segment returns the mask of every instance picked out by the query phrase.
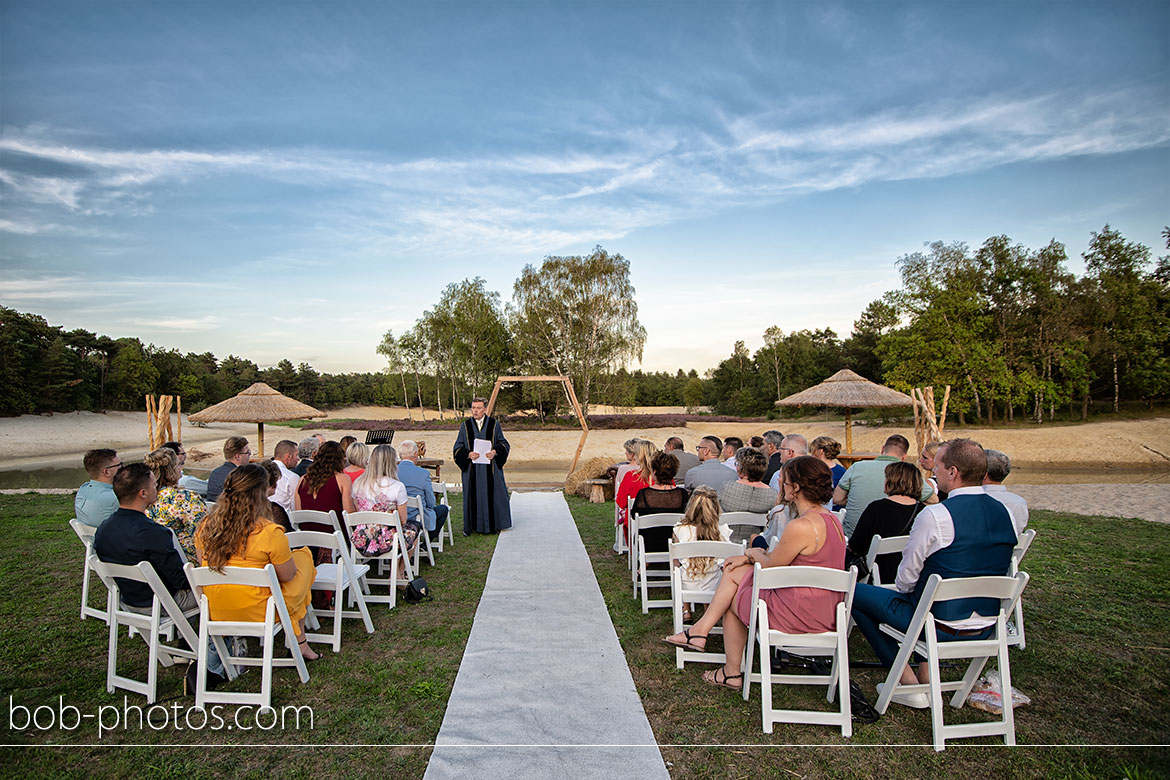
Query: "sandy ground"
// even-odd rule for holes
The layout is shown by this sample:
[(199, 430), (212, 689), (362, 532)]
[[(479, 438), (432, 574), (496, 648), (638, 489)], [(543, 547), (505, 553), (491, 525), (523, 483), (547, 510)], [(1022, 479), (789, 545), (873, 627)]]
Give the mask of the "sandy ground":
[[(1033, 506), (1111, 516), (1135, 516), (1165, 522), (1170, 495), (1170, 449), (1170, 417), (1145, 420), (1005, 428), (962, 429), (961, 433), (1011, 455), (1016, 471), (1009, 480)], [(141, 458), (146, 450), (147, 428), (145, 412), (77, 413), (0, 418), (0, 471), (79, 467), (84, 450), (100, 446), (115, 447), (126, 461)], [(507, 469), (510, 484), (562, 482), (581, 437), (580, 431), (506, 432), (513, 449)], [(619, 458), (624, 440), (642, 434), (660, 446), (669, 436), (678, 435), (691, 450), (703, 435), (751, 437), (772, 426), (758, 423), (693, 423), (677, 428), (589, 432), (581, 460), (597, 457)], [(246, 435), (257, 450), (255, 424), (213, 424), (202, 428), (184, 421), (181, 434), (188, 451), (207, 454), (203, 460), (189, 465), (211, 468), (219, 463), (223, 440), (232, 435)], [(442, 475), (450, 483), (458, 477), (450, 460), (455, 431), (405, 432), (396, 433), (396, 442), (408, 438), (426, 441), (429, 456), (448, 459)], [(773, 425), (786, 433), (799, 433), (810, 439), (823, 434), (844, 441), (843, 423), (807, 420), (777, 422)], [(876, 451), (887, 436), (898, 431), (914, 442), (912, 428), (854, 426), (854, 449), (859, 452)], [(331, 418), (384, 419), (406, 417), (405, 408), (352, 407), (331, 412)], [(266, 425), (265, 434), (266, 453), (283, 437), (296, 441), (316, 430)], [(348, 431), (322, 431), (331, 438), (338, 438)], [(960, 435), (960, 428), (945, 433)], [(1075, 491), (1063, 486), (1077, 484)]]

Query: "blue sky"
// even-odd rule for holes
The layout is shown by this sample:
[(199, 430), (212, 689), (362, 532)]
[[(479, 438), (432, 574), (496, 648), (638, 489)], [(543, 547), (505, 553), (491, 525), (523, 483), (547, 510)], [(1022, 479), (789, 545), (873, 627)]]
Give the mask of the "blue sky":
[(629, 259), (647, 340), (643, 368), (712, 368), (740, 338), (755, 349), (766, 328), (832, 327), (844, 337), (868, 302), (899, 284), (894, 260), (935, 240), (980, 243), (998, 233), (1035, 248), (1055, 238), (1066, 245), (1073, 271), (1093, 231), (1107, 223), (1163, 255), (1160, 231), (1170, 220), (1170, 4), (1163, 2), (706, 3), (68, 2), (0, 0), (0, 303), (61, 324), (192, 351), (248, 356), (265, 367), (285, 357), (326, 371), (377, 370), (381, 333), (408, 329), (449, 283), (480, 274), (506, 301), (522, 268), (549, 255), (583, 254), (598, 244)]

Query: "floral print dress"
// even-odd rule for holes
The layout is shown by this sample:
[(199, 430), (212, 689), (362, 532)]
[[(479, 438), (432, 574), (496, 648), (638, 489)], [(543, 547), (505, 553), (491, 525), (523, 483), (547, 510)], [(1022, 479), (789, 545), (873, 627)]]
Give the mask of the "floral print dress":
[(176, 487), (164, 487), (159, 490), (156, 502), (148, 508), (146, 514), (153, 521), (168, 528), (174, 532), (187, 559), (191, 561), (195, 560), (194, 536), (199, 523), (207, 516), (208, 510), (203, 500), (195, 492)]
[[(379, 482), (375, 493), (370, 493), (360, 490), (354, 490), (353, 495), (354, 504), (358, 511), (396, 512), (398, 505), (406, 503), (407, 497), (405, 486), (401, 481), (384, 477)], [(396, 532), (395, 527), (381, 524), (361, 524), (353, 529), (351, 539), (355, 548), (365, 557), (375, 557), (389, 552)], [(402, 542), (408, 554), (412, 552), (422, 527), (417, 520), (402, 522), (403, 536)]]

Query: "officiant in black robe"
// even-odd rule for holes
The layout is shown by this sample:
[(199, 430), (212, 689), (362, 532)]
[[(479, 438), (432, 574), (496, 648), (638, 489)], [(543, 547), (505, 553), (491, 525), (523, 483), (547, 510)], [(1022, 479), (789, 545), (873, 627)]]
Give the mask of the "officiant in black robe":
[[(486, 400), (476, 397), (471, 403), (471, 416), (460, 427), (453, 451), (453, 457), (462, 474), (463, 497), (464, 534), (469, 536), (471, 532), (492, 533), (511, 527), (510, 505), (508, 492), (503, 473), (510, 448), (496, 419), (486, 415)], [(486, 441), (479, 448), (487, 447), (487, 452), (476, 452), (475, 440)]]

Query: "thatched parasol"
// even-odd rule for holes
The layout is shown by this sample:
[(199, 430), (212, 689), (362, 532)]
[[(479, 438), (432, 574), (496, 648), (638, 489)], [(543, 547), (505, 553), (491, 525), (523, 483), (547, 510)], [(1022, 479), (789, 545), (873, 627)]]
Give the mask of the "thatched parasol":
[(199, 423), (222, 422), (254, 422), (258, 424), (258, 441), (259, 457), (264, 458), (264, 422), (270, 422), (321, 417), (327, 417), (326, 413), (281, 394), (263, 382), (257, 382), (235, 396), (187, 417), (190, 421)]
[(845, 409), (846, 436), (846, 454), (852, 454), (851, 413), (852, 409), (873, 408), (883, 408), (914, 405), (911, 396), (870, 381), (850, 370), (843, 369), (819, 384), (776, 402), (777, 406), (802, 406), (841, 407)]

